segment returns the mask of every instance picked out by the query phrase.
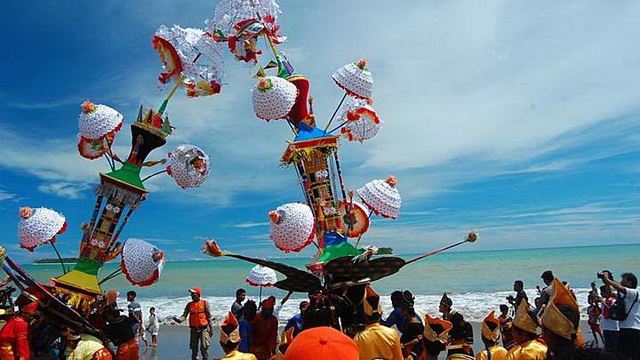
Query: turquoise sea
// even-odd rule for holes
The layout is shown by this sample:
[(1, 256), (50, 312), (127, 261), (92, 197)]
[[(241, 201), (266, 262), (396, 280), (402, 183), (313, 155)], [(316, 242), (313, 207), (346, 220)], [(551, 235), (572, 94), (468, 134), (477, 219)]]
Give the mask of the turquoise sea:
[[(596, 273), (603, 269), (609, 269), (615, 274), (630, 271), (640, 275), (640, 244), (621, 245), (471, 252), (452, 252), (439, 254), (407, 266), (398, 273), (374, 283), (374, 288), (379, 292), (386, 295), (397, 289), (409, 289), (417, 296), (416, 308), (423, 312), (436, 313), (438, 300), (443, 292), (451, 292), (455, 305), (472, 320), (481, 319), (488, 311), (497, 307), (512, 290), (512, 284), (515, 279), (523, 280), (531, 300), (535, 297), (535, 285), (543, 285), (539, 275), (546, 270), (552, 270), (561, 279), (569, 282), (579, 298), (581, 305), (586, 306), (586, 295), (590, 282), (596, 281)], [(156, 306), (160, 318), (180, 313), (188, 299), (187, 288), (200, 285), (217, 315), (225, 314), (232, 302), (235, 290), (240, 287), (247, 289), (249, 296), (257, 299), (259, 290), (248, 286), (244, 281), (247, 273), (255, 265), (237, 260), (224, 258), (205, 261), (173, 262), (166, 263), (160, 281), (152, 286), (144, 288), (133, 287), (121, 276), (104, 284), (104, 289), (118, 289), (122, 294), (131, 289), (136, 290), (143, 306)], [(46, 283), (50, 277), (61, 275), (60, 265), (25, 265), (26, 270), (39, 280)], [(297, 300), (303, 298), (307, 294), (295, 294), (292, 300), (283, 307), (283, 318), (296, 312)], [(277, 260), (302, 269), (309, 259), (284, 258)], [(285, 294), (281, 290), (264, 288), (263, 295), (273, 294), (279, 299)], [(103, 276), (116, 269), (116, 263), (106, 265), (102, 272)], [(391, 306), (385, 296), (384, 306)], [(408, 259), (414, 257), (409, 254), (401, 257)]]

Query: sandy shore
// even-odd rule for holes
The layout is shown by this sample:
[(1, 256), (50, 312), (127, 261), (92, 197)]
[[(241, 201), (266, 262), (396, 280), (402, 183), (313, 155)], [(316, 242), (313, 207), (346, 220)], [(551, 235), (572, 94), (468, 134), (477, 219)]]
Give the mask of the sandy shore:
[[(161, 326), (158, 338), (158, 347), (154, 348), (141, 346), (141, 360), (177, 360), (190, 358), (189, 341), (189, 327), (165, 325)], [(210, 359), (216, 359), (224, 355), (218, 343), (219, 335), (217, 329), (215, 329), (210, 350)], [(476, 352), (482, 350), (482, 343), (480, 338), (481, 330), (480, 322), (472, 322), (474, 330), (475, 344), (474, 349)], [(580, 325), (587, 342), (592, 341), (593, 338), (588, 326), (584, 320)]]

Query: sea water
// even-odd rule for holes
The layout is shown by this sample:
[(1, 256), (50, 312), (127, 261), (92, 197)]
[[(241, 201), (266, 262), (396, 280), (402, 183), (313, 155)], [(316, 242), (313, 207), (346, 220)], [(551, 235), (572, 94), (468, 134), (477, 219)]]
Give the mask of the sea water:
[[(620, 245), (540, 249), (442, 253), (409, 265), (393, 275), (373, 283), (374, 288), (382, 295), (383, 311), (388, 314), (392, 309), (388, 296), (394, 290), (411, 290), (416, 298), (416, 310), (436, 316), (438, 304), (443, 292), (448, 292), (454, 303), (454, 307), (470, 321), (481, 321), (492, 309), (497, 311), (500, 304), (507, 304), (505, 297), (513, 293), (513, 280), (523, 280), (531, 304), (536, 296), (535, 285), (544, 286), (539, 276), (544, 270), (552, 270), (556, 276), (569, 283), (576, 295), (585, 317), (586, 301), (590, 283), (595, 280), (599, 287), (601, 283), (596, 277), (596, 273), (604, 269), (611, 270), (617, 278), (621, 272), (633, 272), (640, 276), (640, 244), (634, 245)], [(127, 291), (135, 290), (147, 317), (149, 307), (154, 306), (161, 322), (169, 323), (172, 316), (181, 314), (189, 300), (188, 287), (199, 286), (204, 290), (204, 298), (208, 300), (215, 320), (226, 316), (234, 299), (236, 289), (243, 288), (247, 290), (248, 298), (258, 300), (260, 290), (245, 283), (245, 278), (254, 264), (228, 258), (221, 258), (205, 261), (167, 262), (157, 283), (149, 287), (141, 288), (132, 286), (121, 276), (104, 284), (103, 290), (118, 289), (121, 293), (119, 306), (126, 306), (124, 298)], [(49, 278), (60, 275), (60, 265), (25, 265), (25, 269), (41, 282), (48, 283)], [(299, 302), (306, 298), (306, 294), (296, 293), (282, 308), (279, 318), (282, 323), (296, 313)], [(302, 269), (310, 259), (284, 258), (274, 260)], [(273, 295), (279, 300), (287, 293), (274, 288), (263, 288), (262, 297)], [(117, 264), (107, 264), (101, 271), (102, 277), (116, 269)], [(410, 259), (418, 254), (400, 256), (405, 259)]]

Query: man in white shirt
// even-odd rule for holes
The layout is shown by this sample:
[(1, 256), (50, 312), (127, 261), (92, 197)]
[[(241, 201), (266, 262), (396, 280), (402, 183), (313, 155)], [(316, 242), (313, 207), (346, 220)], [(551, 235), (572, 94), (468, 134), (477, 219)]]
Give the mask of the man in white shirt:
[(609, 285), (616, 289), (625, 298), (625, 311), (628, 315), (625, 320), (619, 321), (619, 329), (618, 348), (621, 353), (627, 356), (632, 360), (640, 360), (640, 324), (640, 308), (639, 299), (640, 293), (637, 289), (638, 281), (636, 276), (632, 273), (623, 273), (621, 276), (622, 279), (620, 283), (612, 280), (609, 271), (603, 271), (603, 276), (605, 284)]

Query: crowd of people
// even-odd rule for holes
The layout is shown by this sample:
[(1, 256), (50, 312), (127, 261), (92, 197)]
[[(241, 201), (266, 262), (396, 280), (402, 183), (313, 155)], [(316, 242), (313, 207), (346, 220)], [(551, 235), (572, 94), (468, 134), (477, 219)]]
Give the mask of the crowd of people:
[[(246, 291), (239, 289), (228, 316), (222, 324), (220, 331), (220, 344), (226, 355), (223, 359), (255, 359), (259, 360), (300, 359), (353, 359), (368, 360), (377, 359), (400, 360), (437, 359), (442, 353), (448, 360), (465, 359), (487, 360), (572, 359), (639, 359), (640, 311), (636, 305), (638, 294), (636, 277), (630, 273), (623, 274), (619, 284), (607, 270), (600, 274), (603, 282), (599, 294), (594, 288), (589, 294), (589, 325), (595, 330), (592, 313), (598, 313), (607, 324), (603, 335), (592, 344), (586, 344), (580, 328), (580, 309), (575, 296), (568, 284), (555, 277), (551, 271), (545, 271), (541, 277), (545, 287), (537, 287), (538, 296), (530, 302), (525, 291), (523, 282), (518, 280), (514, 284), (515, 296), (506, 297), (508, 304), (499, 305), (500, 314), (496, 317), (494, 310), (486, 316), (481, 325), (482, 350), (474, 354), (474, 328), (453, 305), (453, 301), (445, 292), (439, 303), (440, 316), (420, 315), (415, 308), (415, 298), (409, 290), (395, 291), (391, 294), (392, 312), (384, 317), (381, 309), (380, 297), (370, 285), (366, 285), (356, 312), (361, 312), (361, 322), (355, 321), (349, 325), (333, 321), (338, 315), (331, 295), (318, 291), (308, 293), (309, 299), (299, 303), (300, 312), (288, 320), (278, 340), (278, 313), (288, 296), (277, 305), (274, 297), (270, 297), (258, 304), (251, 300), (246, 300)], [(203, 360), (208, 359), (207, 341), (198, 343), (197, 326), (192, 326), (192, 360), (197, 360), (199, 349)], [(197, 309), (192, 301), (186, 308), (181, 321), (188, 316), (199, 317)], [(193, 301), (200, 301), (197, 294)], [(192, 297), (197, 289), (191, 289)], [(601, 341), (605, 347), (597, 347)], [(615, 310), (621, 314), (612, 315)]]
[[(390, 296), (393, 309), (388, 315), (382, 313), (380, 296), (370, 284), (356, 284), (337, 291), (316, 290), (308, 293), (308, 299), (299, 303), (299, 313), (289, 319), (279, 335), (278, 321), (280, 309), (289, 299), (290, 293), (279, 302), (272, 296), (260, 301), (247, 300), (245, 290), (239, 289), (227, 315), (219, 324), (219, 344), (227, 360), (296, 360), (300, 359), (371, 360), (376, 359), (399, 360), (433, 360), (444, 357), (448, 360), (626, 359), (640, 360), (640, 309), (636, 276), (631, 273), (623, 273), (619, 282), (607, 270), (599, 274), (603, 285), (592, 284), (588, 297), (588, 323), (595, 340), (586, 345), (580, 326), (581, 311), (573, 291), (550, 271), (541, 274), (544, 284), (533, 301), (529, 301), (522, 281), (514, 281), (515, 294), (507, 297), (506, 303), (499, 306), (499, 315), (492, 311), (486, 315), (480, 326), (482, 346), (474, 348), (474, 328), (455, 307), (452, 299), (447, 293), (443, 294), (438, 307), (439, 314), (420, 314), (415, 308), (415, 298), (409, 290), (395, 291)], [(128, 293), (126, 310), (117, 306), (118, 292), (110, 291), (99, 303), (89, 320), (103, 335), (77, 332), (69, 329), (58, 337), (46, 357), (35, 349), (34, 320), (43, 315), (38, 302), (16, 302), (19, 310), (8, 317), (0, 330), (0, 360), (23, 360), (45, 358), (76, 360), (135, 360), (139, 358), (140, 346), (147, 343), (145, 332), (151, 333), (151, 346), (156, 347), (159, 327), (154, 308), (150, 308), (147, 320), (143, 322), (142, 309), (133, 290)], [(181, 316), (173, 317), (176, 323), (189, 321), (191, 360), (208, 360), (213, 331), (212, 312), (199, 287), (189, 289), (191, 299)], [(348, 299), (352, 306), (341, 312), (340, 306)], [(355, 293), (360, 301), (353, 301)]]

